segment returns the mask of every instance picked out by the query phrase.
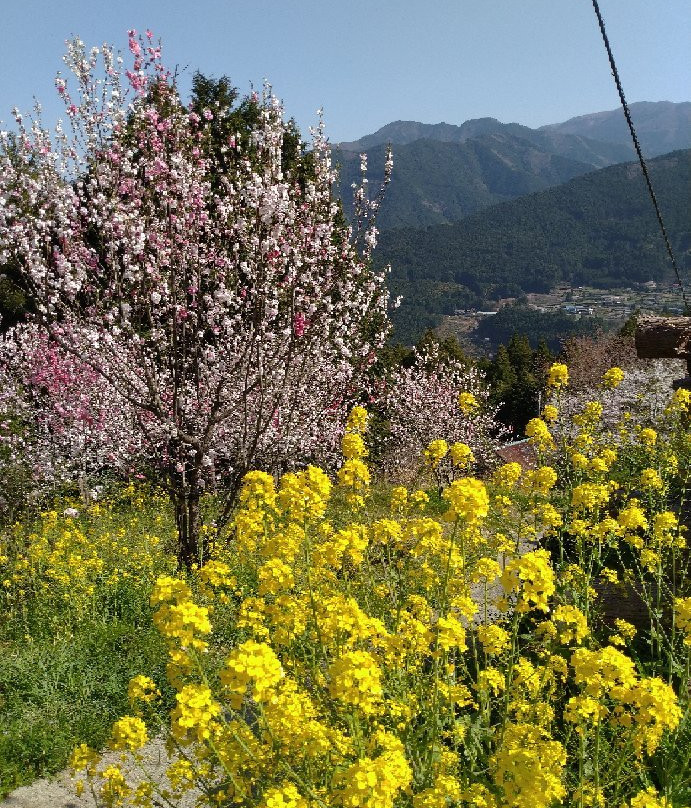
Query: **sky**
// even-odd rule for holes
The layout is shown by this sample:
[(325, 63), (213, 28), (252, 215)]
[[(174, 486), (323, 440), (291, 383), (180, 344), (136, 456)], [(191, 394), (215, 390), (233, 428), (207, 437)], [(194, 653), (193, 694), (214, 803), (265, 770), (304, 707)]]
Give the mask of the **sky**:
[[(127, 29), (152, 29), (162, 42), (166, 66), (178, 66), (183, 93), (188, 89), (195, 70), (216, 77), (227, 75), (243, 94), (267, 79), (303, 132), (317, 122), (317, 109), (323, 108), (327, 134), (332, 142), (355, 139), (395, 120), (455, 123), (486, 116), (533, 126), (562, 121), (574, 116), (615, 108), (619, 103), (590, 0), (276, 0), (0, 0), (0, 120), (10, 121), (13, 105), (29, 112), (35, 97), (42, 102), (45, 122), (52, 125), (62, 111), (53, 85), (67, 38), (77, 34), (88, 46), (109, 42), (127, 52)], [(687, 0), (599, 0), (628, 102), (691, 99), (691, 60), (688, 47), (691, 5)]]

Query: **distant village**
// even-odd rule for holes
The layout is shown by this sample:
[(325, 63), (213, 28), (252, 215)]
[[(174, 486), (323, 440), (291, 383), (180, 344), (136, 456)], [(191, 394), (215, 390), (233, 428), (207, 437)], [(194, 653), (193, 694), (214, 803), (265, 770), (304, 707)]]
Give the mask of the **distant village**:
[(678, 284), (661, 283), (651, 280), (644, 283), (618, 290), (597, 289), (593, 287), (561, 285), (547, 294), (527, 293), (524, 298), (508, 298), (498, 301), (496, 307), (491, 310), (461, 309), (456, 310), (455, 315), (459, 317), (483, 318), (495, 315), (503, 306), (522, 301), (531, 308), (540, 312), (561, 311), (578, 319), (585, 317), (597, 317), (614, 322), (627, 320), (633, 313), (682, 315), (684, 311), (683, 302)]

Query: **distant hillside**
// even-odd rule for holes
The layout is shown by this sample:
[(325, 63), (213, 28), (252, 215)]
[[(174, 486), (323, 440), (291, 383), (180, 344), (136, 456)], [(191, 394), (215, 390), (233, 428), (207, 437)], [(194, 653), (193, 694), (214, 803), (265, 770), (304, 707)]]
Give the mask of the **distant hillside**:
[[(378, 145), (405, 145), (421, 139), (458, 143), (487, 134), (503, 132), (529, 138), (532, 133), (575, 135), (602, 142), (622, 144), (629, 148), (633, 154), (630, 136), (622, 108), (583, 115), (535, 129), (516, 123), (503, 123), (492, 117), (471, 119), (459, 125), (445, 123), (427, 124), (414, 121), (396, 121), (383, 126), (378, 130), (355, 141), (335, 144), (342, 151), (362, 152)], [(691, 147), (691, 102), (634, 102), (629, 105), (633, 120), (646, 154), (659, 154)]]
[[(632, 152), (624, 146), (596, 142), (579, 136), (545, 133), (523, 127), (496, 123), (496, 127), (487, 125), (485, 133), (459, 141), (426, 138), (395, 146), (393, 175), (378, 220), (379, 229), (406, 226), (423, 226), (453, 222), (489, 206), (557, 185), (595, 169), (630, 159)], [(358, 152), (336, 150), (333, 158), (341, 167), (339, 191), (347, 212), (351, 215), (351, 183), (359, 181), (360, 163)], [(379, 144), (368, 148), (369, 187), (374, 191), (382, 181), (386, 146)], [(520, 136), (512, 132), (513, 128), (522, 130)]]
[[(393, 176), (376, 223), (380, 229), (408, 226), (422, 226), (454, 222), (483, 208), (527, 194), (554, 186), (593, 170), (592, 164), (556, 154), (529, 141), (503, 132), (499, 132), (458, 143), (446, 142), (424, 139), (395, 147)], [(340, 192), (347, 214), (351, 215), (351, 183), (359, 181), (360, 160), (357, 154), (339, 152), (333, 157), (341, 166)], [(381, 183), (385, 158), (385, 146), (378, 145), (368, 151), (368, 174), (371, 192), (375, 192)]]
[[(621, 109), (584, 116), (538, 129), (532, 129), (517, 123), (503, 123), (491, 117), (469, 120), (459, 126), (445, 123), (425, 124), (413, 121), (396, 121), (356, 141), (338, 144), (334, 151), (334, 159), (342, 167), (339, 191), (348, 215), (352, 214), (352, 183), (359, 180), (359, 152), (368, 153), (370, 188), (374, 191), (380, 184), (383, 173), (385, 145), (392, 143), (394, 150), (394, 167), (392, 179), (378, 219), (380, 229), (411, 226), (415, 227), (451, 223), (492, 205), (555, 186), (596, 169), (634, 159), (634, 153)], [(630, 106), (648, 156), (691, 147), (691, 103), (643, 102)]]
[[(482, 305), (486, 301), (533, 291), (547, 291), (561, 281), (614, 288), (635, 282), (667, 279), (671, 271), (638, 163), (612, 166), (572, 180), (561, 186), (492, 207), (456, 223), (425, 228), (407, 228), (382, 232), (376, 254), (379, 264), (391, 263), (390, 287), (393, 295), (404, 295), (404, 304), (394, 315), (403, 339), (438, 322), (441, 315), (452, 313), (455, 308)], [(683, 266), (690, 264), (689, 199), (691, 151), (686, 149), (650, 160), (651, 174), (677, 256)]]
[(599, 167), (634, 156), (630, 143), (624, 142), (625, 149), (613, 148), (612, 143), (591, 143), (592, 137), (583, 138), (580, 134), (573, 135), (547, 131), (546, 127), (535, 129), (516, 123), (503, 123), (492, 117), (467, 120), (459, 126), (445, 123), (427, 124), (411, 121), (398, 121), (385, 125), (374, 133), (355, 141), (336, 144), (335, 148), (342, 152), (360, 153), (378, 146), (405, 146), (419, 140), (428, 140), (447, 143), (460, 143), (490, 135), (512, 135), (528, 141), (550, 152), (589, 162), (603, 161)]
[[(638, 102), (630, 105), (631, 115), (645, 156), (655, 156), (676, 150), (691, 148), (691, 102), (674, 103), (666, 101), (658, 102)], [(545, 132), (578, 135), (600, 141), (630, 144), (630, 135), (622, 108), (576, 117), (565, 122), (542, 127), (541, 131)]]

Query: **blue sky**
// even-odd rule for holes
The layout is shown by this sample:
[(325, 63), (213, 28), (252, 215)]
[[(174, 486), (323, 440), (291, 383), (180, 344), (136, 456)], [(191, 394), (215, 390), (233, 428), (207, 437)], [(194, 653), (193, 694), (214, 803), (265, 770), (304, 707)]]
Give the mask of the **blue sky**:
[[(396, 119), (457, 123), (484, 115), (535, 126), (619, 105), (590, 0), (340, 0), (139, 0), (23, 0), (3, 0), (0, 30), (0, 120), (8, 121), (14, 104), (28, 112), (35, 96), (43, 103), (46, 122), (53, 122), (61, 112), (53, 84), (67, 37), (75, 33), (89, 46), (109, 41), (127, 51), (126, 30), (151, 28), (163, 41), (165, 63), (183, 68), (183, 87), (196, 69), (216, 77), (226, 73), (243, 92), (267, 78), (303, 131), (316, 120), (316, 109), (324, 107), (327, 133), (332, 141), (354, 139)], [(691, 66), (687, 43), (691, 11), (688, 0), (599, 0), (628, 100), (690, 100)]]

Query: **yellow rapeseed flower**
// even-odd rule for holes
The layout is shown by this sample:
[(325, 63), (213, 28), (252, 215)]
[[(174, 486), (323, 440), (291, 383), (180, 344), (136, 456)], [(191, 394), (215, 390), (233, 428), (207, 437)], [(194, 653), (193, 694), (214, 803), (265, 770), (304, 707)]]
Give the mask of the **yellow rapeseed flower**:
[(505, 729), (501, 747), (496, 754), (493, 761), (495, 783), (504, 790), (505, 804), (517, 808), (547, 808), (563, 798), (567, 793), (562, 783), (563, 771), (566, 761), (566, 751), (560, 742), (551, 739), (544, 728), (529, 723), (523, 724), (509, 724)]
[(548, 371), (547, 386), (559, 390), (568, 385), (569, 377), (568, 368), (565, 364), (559, 363), (553, 363)]
[(352, 432), (362, 433), (366, 430), (368, 417), (367, 410), (361, 406), (354, 406), (348, 415), (346, 427), (347, 431)]
[(500, 655), (508, 646), (510, 636), (508, 632), (496, 623), (478, 626), (477, 633), (478, 637), (486, 654), (491, 655)]
[(509, 593), (514, 592), (519, 596), (516, 607), (519, 612), (526, 612), (534, 608), (545, 612), (549, 611), (548, 599), (555, 591), (555, 576), (550, 564), (549, 552), (543, 549), (527, 553), (521, 557), (513, 560), (506, 567), (500, 579), (505, 592)]
[(148, 735), (145, 723), (141, 718), (134, 716), (124, 716), (114, 723), (112, 728), (111, 745), (112, 749), (134, 751), (145, 745), (148, 740)]
[(329, 692), (332, 697), (346, 704), (358, 707), (366, 714), (375, 712), (379, 707), (383, 693), (381, 682), (381, 672), (375, 660), (369, 652), (357, 650), (345, 653), (333, 662), (329, 670)]
[(541, 418), (532, 418), (526, 426), (525, 433), (532, 443), (541, 451), (546, 451), (554, 448), (554, 441), (547, 425)]
[(446, 518), (452, 519), (460, 518), (469, 523), (484, 519), (489, 513), (489, 497), (484, 483), (478, 479), (466, 477), (453, 482), (444, 490), (442, 495), (450, 504), (450, 509)]
[(137, 701), (150, 702), (154, 701), (161, 694), (154, 681), (148, 677), (143, 675), (138, 675), (131, 678), (128, 685), (128, 698), (131, 704), (135, 704)]
[(213, 697), (211, 689), (207, 685), (189, 684), (183, 687), (181, 691), (176, 694), (177, 705), (171, 715), (171, 730), (174, 737), (181, 743), (186, 744), (194, 739), (202, 741), (211, 737), (213, 727), (216, 719), (221, 713), (221, 705)]
[(559, 411), (557, 407), (551, 404), (548, 404), (543, 407), (542, 416), (543, 420), (547, 423), (554, 423), (558, 419)]
[(460, 392), (458, 400), (458, 404), (463, 414), (467, 415), (473, 413), (478, 409), (479, 405), (475, 396), (469, 392)]
[(618, 367), (611, 367), (603, 376), (603, 385), (608, 389), (614, 389), (619, 386), (625, 377), (624, 371)]
[(436, 467), (447, 454), (449, 450), (448, 444), (445, 440), (437, 439), (430, 442), (424, 452), (424, 457), (427, 463), (433, 467)]
[(235, 648), (228, 657), (226, 665), (220, 672), (220, 681), (230, 694), (230, 701), (235, 710), (239, 708), (245, 695), (249, 695), (248, 690), (252, 685), (252, 694), (255, 700), (260, 702), (268, 698), (270, 691), (280, 682), (284, 675), (282, 665), (272, 648), (267, 643), (259, 643), (253, 640), (248, 640)]
[(359, 434), (352, 432), (344, 435), (341, 443), (342, 453), (345, 459), (360, 459), (366, 457), (368, 452), (363, 439)]
[(460, 442), (455, 442), (450, 448), (450, 454), (452, 463), (456, 466), (462, 468), (466, 468), (476, 461), (471, 449), (467, 444)]

